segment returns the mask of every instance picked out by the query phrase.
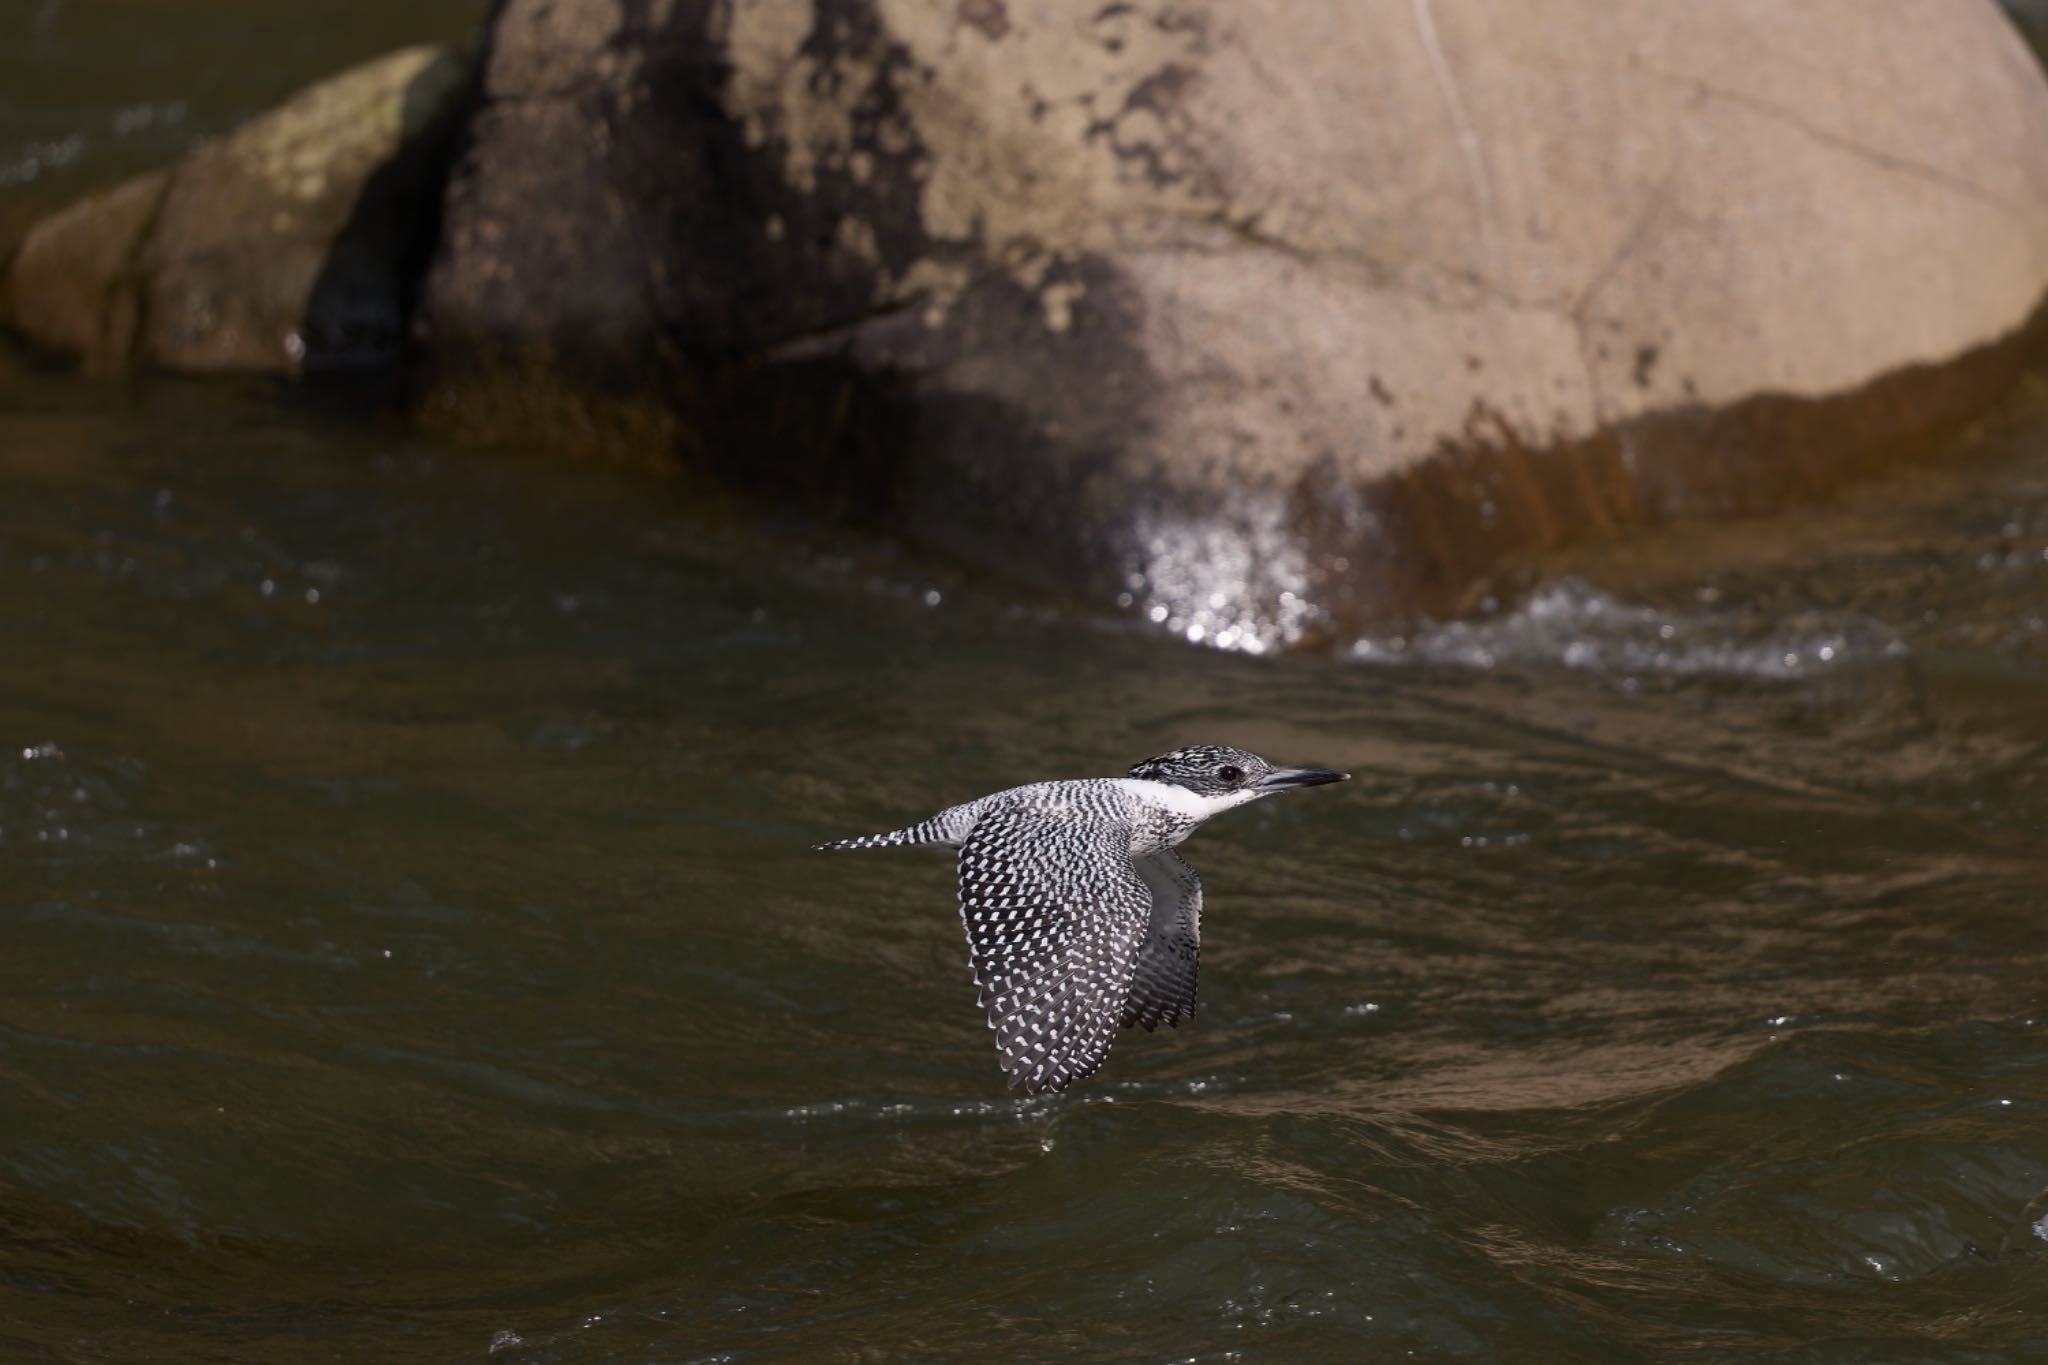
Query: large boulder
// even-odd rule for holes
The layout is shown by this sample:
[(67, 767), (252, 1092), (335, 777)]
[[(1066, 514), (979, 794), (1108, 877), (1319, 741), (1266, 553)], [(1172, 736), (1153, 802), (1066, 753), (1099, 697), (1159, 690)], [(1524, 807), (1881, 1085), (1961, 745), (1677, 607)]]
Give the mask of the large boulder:
[[(1924, 441), (1981, 406), (2011, 372), (2048, 268), (2048, 88), (1991, 0), (1724, 0), (1533, 0), (1507, 11), (1472, 0), (1301, 0), (1285, 7), (1064, 0), (502, 0), (414, 334), (416, 410), (444, 430), (695, 464), (876, 516), (967, 560), (1123, 602), (1192, 637), (1260, 649), (1411, 606), (1453, 605), (1528, 552), (1678, 512), (1768, 507)], [(389, 243), (348, 264), (351, 225), (432, 223), (407, 192), (376, 200), (386, 160), (457, 99), (455, 68), (417, 57), (414, 69), (319, 98), (376, 133), (363, 157), (324, 114), (252, 129), (32, 233), (7, 276), (16, 324), (81, 354), (181, 366), (284, 368), (389, 333), (407, 300)], [(328, 295), (375, 303), (323, 311), (323, 286), (374, 278)]]
[(1536, 0), (1505, 10), (1471, 0), (1306, 0), (1286, 6), (983, 0), (505, 0), (490, 36), (482, 102), (448, 196), (443, 244), (422, 296), (420, 412), (447, 430), (695, 461), (787, 488), (808, 484), (970, 560), (1121, 600), (1188, 635), (1260, 648), (1406, 606), (1452, 604), (1528, 551), (1682, 510), (1765, 507), (1926, 439), (1997, 392), (2048, 277), (2048, 92), (2032, 58), (1992, 2)]
[(418, 278), (433, 242), (439, 195), (468, 73), (468, 61), (448, 48), (416, 46), (324, 80), (163, 171), (152, 172), (65, 208), (29, 229), (0, 278), (0, 316), (32, 340), (103, 373), (143, 364), (183, 371), (295, 371), (390, 360), (397, 352)]

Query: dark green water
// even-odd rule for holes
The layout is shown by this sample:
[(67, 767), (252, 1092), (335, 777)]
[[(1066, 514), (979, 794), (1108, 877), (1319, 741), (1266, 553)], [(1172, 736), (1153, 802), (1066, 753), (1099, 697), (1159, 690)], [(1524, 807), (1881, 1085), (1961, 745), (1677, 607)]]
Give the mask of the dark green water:
[[(0, 1358), (75, 1360), (1302, 1359), (1980, 1361), (2048, 1359), (2048, 965), (2040, 927), (2048, 902), (2048, 418), (2022, 413), (1955, 475), (1898, 480), (1832, 511), (1728, 530), (1710, 574), (1687, 547), (1591, 566), (1494, 622), (1374, 642), (1370, 658), (1251, 659), (1195, 649), (1109, 617), (1020, 603), (870, 548), (730, 531), (685, 486), (432, 448), (215, 387), (120, 390), (16, 377), (0, 409)], [(1101, 1076), (1064, 1098), (1006, 1094), (974, 1001), (942, 856), (810, 854), (814, 840), (896, 825), (999, 785), (1098, 772), (1197, 739), (1352, 769), (1357, 780), (1219, 818), (1188, 845), (1210, 893), (1202, 1015), (1180, 1031), (1125, 1035)]]
[(26, 205), (49, 205), (157, 165), (315, 80), (410, 42), (473, 40), (488, 0), (67, 0), (0, 0), (0, 213)]

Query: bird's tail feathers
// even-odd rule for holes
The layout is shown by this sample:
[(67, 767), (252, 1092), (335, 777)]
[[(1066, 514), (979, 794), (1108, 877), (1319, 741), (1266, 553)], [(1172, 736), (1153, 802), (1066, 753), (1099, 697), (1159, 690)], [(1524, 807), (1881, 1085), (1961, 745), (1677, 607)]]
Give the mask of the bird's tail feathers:
[(951, 808), (915, 825), (894, 831), (839, 840), (814, 846), (821, 850), (844, 850), (899, 846), (930, 846), (957, 848), (972, 827), (981, 802), (974, 802)]
[(861, 835), (855, 839), (835, 839), (829, 843), (813, 843), (812, 848), (822, 851), (829, 849), (882, 849), (894, 843), (910, 843), (903, 835), (910, 832), (899, 829), (885, 835)]
[(885, 833), (853, 837), (814, 845), (815, 850), (826, 851), (848, 850), (898, 846), (911, 846), (939, 842), (930, 836), (925, 825), (921, 825)]

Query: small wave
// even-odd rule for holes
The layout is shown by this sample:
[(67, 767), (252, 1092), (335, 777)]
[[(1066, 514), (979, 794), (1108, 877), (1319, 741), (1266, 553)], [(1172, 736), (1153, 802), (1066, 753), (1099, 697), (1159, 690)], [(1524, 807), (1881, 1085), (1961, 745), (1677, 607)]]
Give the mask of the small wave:
[(133, 139), (181, 137), (188, 110), (185, 101), (176, 99), (162, 102), (133, 104), (113, 109), (90, 126), (18, 145), (12, 154), (0, 155), (0, 189), (28, 184), (45, 175), (72, 167), (103, 144), (125, 142)]
[(1578, 579), (1568, 577), (1531, 595), (1510, 611), (1491, 618), (1433, 624), (1409, 634), (1363, 637), (1351, 646), (1352, 658), (1375, 661), (1416, 661), (1484, 669), (1516, 665), (1547, 665), (1619, 675), (1721, 676), (1793, 680), (1852, 663), (1904, 657), (1908, 648), (1897, 634), (1869, 618), (1810, 610), (1773, 620), (1753, 619), (1735, 611), (1679, 612), (1625, 602)]
[(45, 142), (31, 142), (18, 149), (16, 154), (0, 163), (0, 187), (10, 187), (31, 182), (47, 171), (63, 168), (75, 162), (85, 150), (87, 140), (82, 134), (74, 133), (65, 137)]

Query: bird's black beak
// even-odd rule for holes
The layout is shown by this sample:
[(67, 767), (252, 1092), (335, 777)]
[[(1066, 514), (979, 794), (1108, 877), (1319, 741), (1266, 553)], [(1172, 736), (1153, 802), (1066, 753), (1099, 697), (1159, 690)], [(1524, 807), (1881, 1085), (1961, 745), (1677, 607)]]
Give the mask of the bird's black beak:
[(1253, 784), (1259, 791), (1276, 791), (1327, 784), (1347, 780), (1350, 774), (1331, 770), (1311, 768), (1280, 768), (1272, 771)]

